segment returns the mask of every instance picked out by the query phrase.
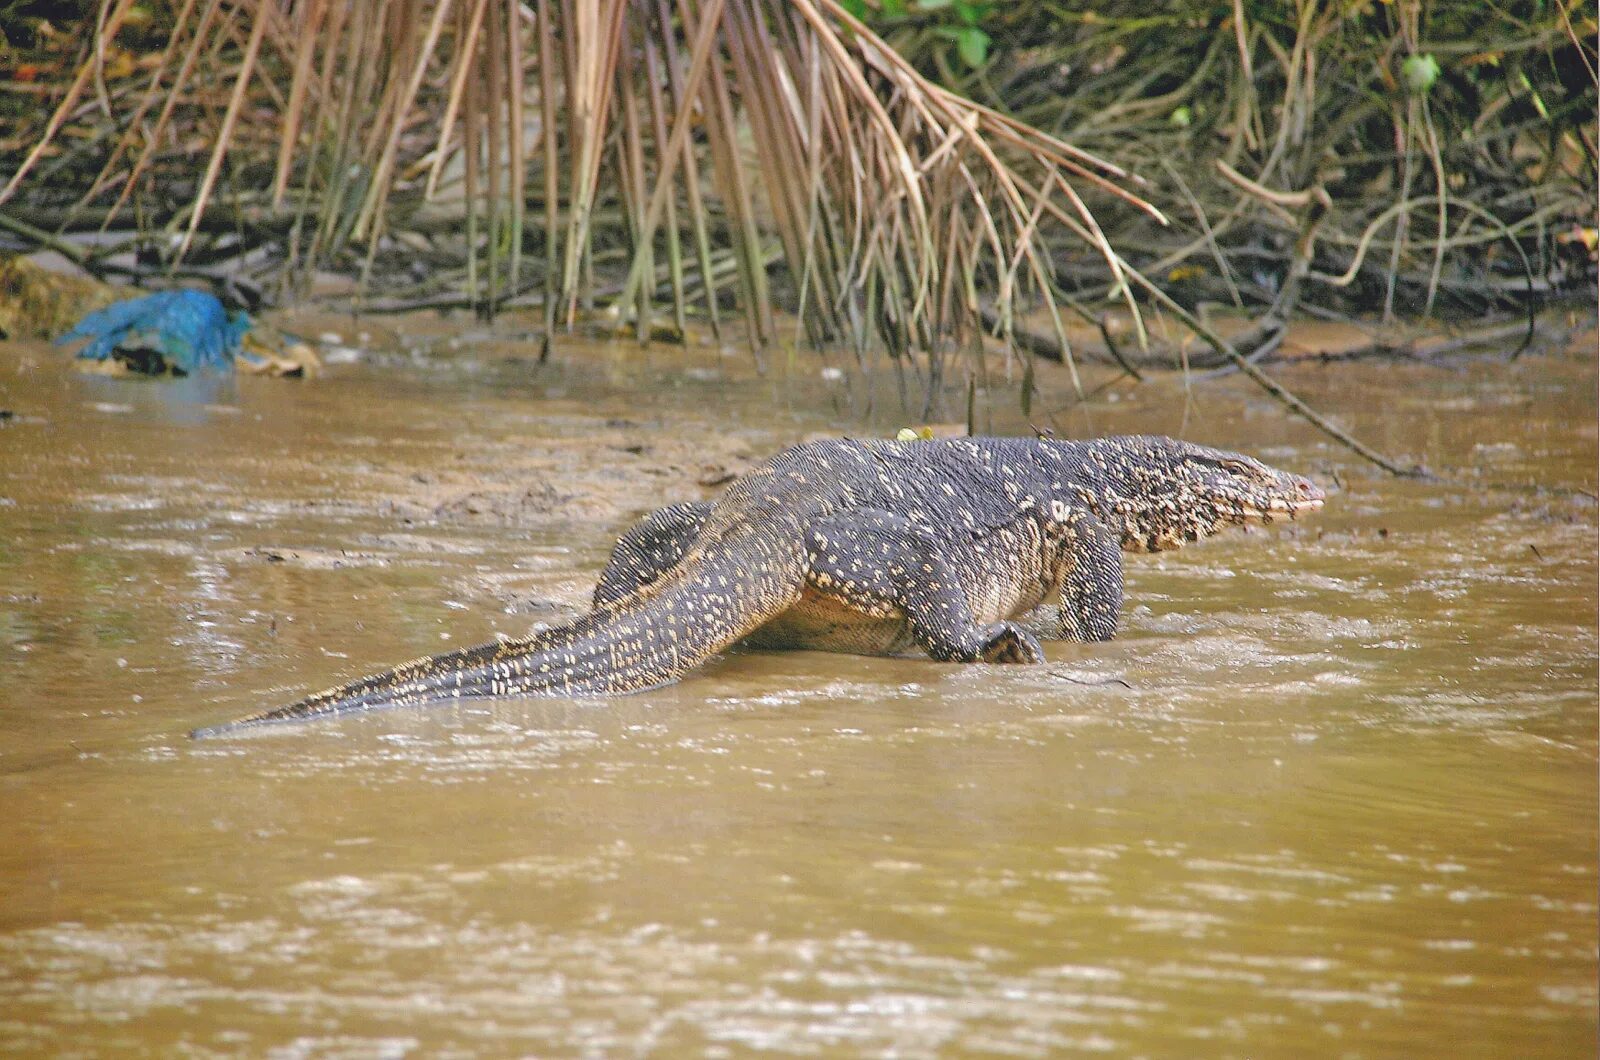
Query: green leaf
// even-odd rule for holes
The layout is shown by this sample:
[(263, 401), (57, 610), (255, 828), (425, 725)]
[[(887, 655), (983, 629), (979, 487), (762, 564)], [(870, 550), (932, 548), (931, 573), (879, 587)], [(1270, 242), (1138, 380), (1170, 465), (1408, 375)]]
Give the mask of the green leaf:
[(1169, 124), (1177, 128), (1187, 128), (1192, 122), (1192, 112), (1189, 106), (1183, 105), (1173, 110), (1169, 116)]
[(1411, 91), (1422, 94), (1427, 93), (1438, 78), (1440, 71), (1439, 64), (1432, 55), (1410, 55), (1402, 64), (1402, 75)]
[(950, 6), (953, 0), (918, 0), (917, 5), (918, 10), (924, 12), (928, 12), (942, 9)]
[(991, 39), (987, 33), (976, 27), (966, 27), (957, 34), (957, 48), (962, 59), (970, 68), (977, 69), (983, 66), (986, 59)]
[(1550, 121), (1550, 114), (1542, 98), (1528, 77), (1525, 71), (1519, 71), (1517, 80), (1520, 85), (1528, 91), (1533, 104), (1541, 117), (1546, 121)]
[(903, 17), (907, 12), (905, 0), (882, 0), (881, 8), (883, 17), (887, 19), (897, 19)]
[(862, 21), (866, 21), (867, 11), (867, 7), (864, 0), (840, 0), (841, 4), (847, 12), (857, 19)]

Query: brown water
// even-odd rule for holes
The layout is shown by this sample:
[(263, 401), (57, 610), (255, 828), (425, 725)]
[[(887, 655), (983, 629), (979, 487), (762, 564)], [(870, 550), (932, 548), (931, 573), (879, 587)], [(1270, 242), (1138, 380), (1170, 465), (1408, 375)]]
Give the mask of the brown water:
[[(1064, 434), (1154, 430), (1251, 450), (1328, 486), (1327, 510), (1290, 530), (1227, 536), (1163, 557), (1131, 557), (1124, 635), (1107, 646), (1050, 645), (1050, 667), (947, 667), (920, 660), (734, 652), (679, 686), (618, 701), (519, 701), (387, 714), (195, 744), (184, 733), (381, 666), (571, 614), (626, 521), (819, 429), (892, 432), (894, 413), (866, 428), (809, 359), (754, 380), (743, 359), (659, 354), (630, 369), (629, 349), (568, 346), (544, 369), (523, 359), (455, 360), (439, 342), (388, 355), (306, 383), (247, 379), (213, 391), (78, 377), (43, 347), (1, 346), (0, 541), (0, 1046), (32, 1054), (192, 1053), (254, 1056), (924, 1054), (1227, 1056), (1592, 1056), (1597, 1028), (1596, 413), (1593, 355), (1451, 369), (1375, 364), (1283, 369), (1289, 383), (1373, 442), (1451, 476), (1435, 483), (1382, 478), (1233, 380), (1118, 386), (1053, 418)], [(1048, 373), (1035, 421), (1069, 404), (1064, 381)], [(996, 412), (995, 429), (1024, 431), (1019, 416)]]

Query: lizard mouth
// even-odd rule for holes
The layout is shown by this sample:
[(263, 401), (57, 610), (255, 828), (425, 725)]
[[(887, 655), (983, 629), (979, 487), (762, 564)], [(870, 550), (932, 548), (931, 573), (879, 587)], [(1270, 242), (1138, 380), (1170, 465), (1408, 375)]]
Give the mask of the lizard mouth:
[(1322, 508), (1326, 497), (1325, 491), (1308, 479), (1297, 476), (1294, 479), (1294, 498), (1285, 503), (1285, 509), (1292, 515), (1307, 511), (1314, 511)]
[(1247, 513), (1247, 519), (1269, 524), (1282, 515), (1294, 519), (1300, 514), (1321, 509), (1327, 496), (1323, 490), (1308, 479), (1295, 475), (1288, 489), (1270, 499), (1265, 507), (1257, 507)]

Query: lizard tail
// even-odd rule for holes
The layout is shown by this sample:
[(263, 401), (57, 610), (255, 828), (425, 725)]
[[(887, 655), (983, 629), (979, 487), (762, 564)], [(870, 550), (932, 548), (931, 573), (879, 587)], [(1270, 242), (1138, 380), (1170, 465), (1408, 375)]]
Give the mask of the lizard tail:
[(678, 572), (632, 596), (601, 607), (565, 626), (424, 658), (310, 696), (290, 705), (191, 732), (193, 738), (206, 738), (271, 724), (319, 720), (353, 712), (400, 706), (418, 706), (478, 697), (622, 695), (668, 684), (788, 608), (800, 596), (803, 574), (801, 556), (758, 538), (711, 543), (700, 555), (686, 557)]

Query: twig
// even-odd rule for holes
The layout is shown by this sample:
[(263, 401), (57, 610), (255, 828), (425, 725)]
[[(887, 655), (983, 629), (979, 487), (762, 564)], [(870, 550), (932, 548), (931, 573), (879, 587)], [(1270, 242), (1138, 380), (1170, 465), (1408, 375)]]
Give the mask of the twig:
[[(1286, 324), (1270, 332), (1254, 350), (1243, 356), (1246, 363), (1254, 365), (1269, 356), (1281, 346), (1288, 332)], [(1230, 364), (1203, 373), (1199, 378), (1206, 381), (1227, 376), (1239, 370), (1237, 366)]]
[(1263, 373), (1231, 345), (1137, 270), (1128, 265), (1125, 270), (1158, 302), (1182, 321), (1211, 347), (1234, 362), (1240, 370), (1281, 403), (1360, 456), (1394, 475), (1402, 477), (1431, 477), (1427, 469), (1419, 465), (1406, 468), (1361, 442), (1320, 415), (1280, 384)]
[(1143, 376), (1123, 354), (1108, 327), (1104, 313), (1095, 318), (1095, 322), (1109, 353), (1125, 371), (1129, 375), (1136, 380), (1142, 381)]
[(91, 271), (91, 256), (84, 248), (0, 211), (0, 227), (19, 235), (39, 245), (55, 251), (70, 259), (75, 263)]
[(1089, 687), (1104, 687), (1114, 685), (1127, 689), (1133, 689), (1133, 685), (1121, 677), (1108, 676), (1091, 679), (1077, 677), (1052, 666), (1048, 671), (1052, 677), (1066, 682)]

